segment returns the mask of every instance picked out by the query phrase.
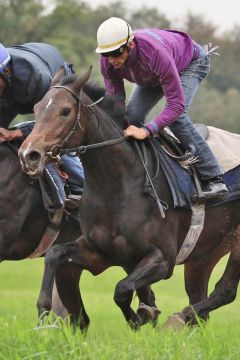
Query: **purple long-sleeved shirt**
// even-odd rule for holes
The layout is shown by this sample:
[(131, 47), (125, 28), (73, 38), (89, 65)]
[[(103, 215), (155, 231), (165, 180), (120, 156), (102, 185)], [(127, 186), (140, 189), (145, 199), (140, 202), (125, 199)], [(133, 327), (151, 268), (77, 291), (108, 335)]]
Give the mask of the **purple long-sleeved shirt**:
[(109, 62), (108, 57), (101, 57), (101, 71), (104, 78), (105, 85), (108, 93), (117, 95), (123, 105), (126, 98), (123, 79), (126, 79), (131, 82), (146, 87), (151, 87), (162, 86), (166, 100), (166, 104), (162, 112), (145, 126), (150, 130), (152, 134), (156, 134), (159, 130), (177, 120), (183, 111), (185, 106), (184, 95), (179, 75), (182, 70), (187, 68), (191, 60), (199, 57), (199, 48), (192, 38), (188, 34), (171, 30), (145, 29), (134, 31), (134, 38), (135, 46), (130, 52), (127, 62), (123, 69), (115, 69)]

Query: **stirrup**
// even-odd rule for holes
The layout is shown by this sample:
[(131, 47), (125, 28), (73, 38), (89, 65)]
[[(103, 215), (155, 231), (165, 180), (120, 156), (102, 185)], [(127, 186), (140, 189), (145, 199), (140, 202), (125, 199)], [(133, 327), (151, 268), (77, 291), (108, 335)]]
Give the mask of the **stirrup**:
[(70, 194), (65, 201), (65, 206), (66, 208), (71, 210), (79, 207), (81, 202), (80, 203), (81, 199), (81, 195), (78, 195)]

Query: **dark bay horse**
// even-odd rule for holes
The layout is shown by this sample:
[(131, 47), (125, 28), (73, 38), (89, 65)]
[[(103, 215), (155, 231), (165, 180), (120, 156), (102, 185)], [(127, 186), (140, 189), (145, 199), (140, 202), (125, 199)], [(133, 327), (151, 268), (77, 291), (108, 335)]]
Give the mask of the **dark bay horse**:
[[(30, 178), (22, 172), (16, 148), (11, 144), (7, 143), (0, 143), (0, 162), (1, 166), (0, 179), (0, 260), (19, 260), (27, 258), (37, 247), (41, 239), (48, 224), (48, 215), (44, 207), (38, 183), (30, 184)], [(79, 325), (83, 328), (88, 327), (89, 319), (84, 308), (79, 290), (79, 279), (82, 271), (76, 267), (72, 268), (68, 266), (67, 269), (65, 267), (59, 268), (56, 274), (56, 285), (60, 299), (55, 302), (58, 308), (61, 300), (69, 314), (73, 313), (72, 308), (77, 308), (81, 309), (82, 319), (78, 317)], [(81, 233), (79, 224), (74, 220), (70, 218), (61, 224), (60, 232), (56, 241), (58, 243), (75, 240)], [(75, 295), (71, 298), (67, 297), (69, 292)], [(55, 312), (60, 315), (59, 311), (55, 309)], [(78, 319), (72, 319), (74, 322)]]
[[(0, 201), (1, 205), (0, 212), (0, 260), (19, 260), (27, 258), (37, 247), (41, 239), (48, 224), (48, 216), (47, 212), (44, 208), (39, 186), (37, 182), (34, 183), (31, 179), (22, 172), (17, 154), (17, 147), (9, 143), (0, 143), (0, 160), (2, 172), (0, 170)], [(59, 267), (55, 277), (56, 287), (53, 298), (54, 302), (54, 313), (64, 317), (68, 314), (72, 323), (85, 331), (88, 327), (90, 320), (86, 312), (83, 304), (79, 287), (79, 280), (82, 272), (81, 268), (71, 264), (63, 265)], [(67, 221), (64, 219), (61, 225), (59, 234), (56, 243), (60, 243), (71, 242), (81, 235), (80, 225), (73, 219), (70, 216)], [(140, 301), (144, 301), (146, 295), (144, 289), (139, 289), (138, 293)], [(154, 294), (150, 291), (151, 300), (154, 305)]]
[[(157, 281), (170, 278), (175, 265), (176, 257), (190, 225), (191, 210), (182, 208), (174, 208), (170, 191), (165, 177), (161, 168), (158, 178), (154, 181), (157, 192), (162, 200), (169, 205), (165, 219), (161, 215), (158, 208), (152, 198), (143, 193), (145, 180), (145, 173), (133, 140), (122, 138), (124, 124), (118, 116), (114, 116), (107, 104), (108, 97), (98, 104), (94, 104), (86, 94), (88, 87), (86, 83), (90, 76), (90, 70), (81, 77), (76, 75), (64, 77), (60, 72), (56, 75), (51, 88), (45, 96), (35, 107), (36, 126), (19, 151), (22, 168), (26, 173), (40, 175), (45, 163), (61, 149), (80, 146), (79, 151), (85, 173), (85, 183), (81, 206), (81, 223), (82, 235), (74, 243), (53, 246), (48, 252), (45, 258), (45, 269), (42, 286), (38, 302), (39, 312), (51, 309), (51, 298), (54, 275), (60, 265), (69, 263), (98, 275), (110, 266), (122, 266), (128, 275), (116, 285), (114, 299), (126, 319), (135, 329), (142, 325), (142, 318), (130, 307), (134, 291), (140, 288), (145, 289)], [(185, 322), (195, 320), (194, 312), (203, 318), (207, 317), (209, 312), (235, 299), (240, 272), (239, 253), (240, 239), (238, 235), (240, 208), (240, 200), (235, 200), (223, 205), (207, 209), (204, 228), (195, 248), (186, 260), (185, 271), (186, 288), (191, 306), (183, 310), (180, 315)], [(211, 295), (207, 298), (207, 287), (210, 274), (218, 260), (230, 250), (230, 257), (224, 274)], [(153, 175), (155, 166), (149, 147), (147, 146), (149, 172)], [(146, 297), (146, 304), (153, 307), (153, 303)]]

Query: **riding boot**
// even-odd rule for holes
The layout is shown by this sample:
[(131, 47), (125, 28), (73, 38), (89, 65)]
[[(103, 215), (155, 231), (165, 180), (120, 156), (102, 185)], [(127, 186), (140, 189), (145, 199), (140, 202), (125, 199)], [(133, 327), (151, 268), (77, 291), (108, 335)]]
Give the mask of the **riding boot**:
[(226, 186), (222, 177), (223, 176), (217, 176), (215, 177), (210, 179), (205, 182), (203, 189), (203, 195), (207, 198), (216, 198), (225, 196), (228, 192), (228, 190)]

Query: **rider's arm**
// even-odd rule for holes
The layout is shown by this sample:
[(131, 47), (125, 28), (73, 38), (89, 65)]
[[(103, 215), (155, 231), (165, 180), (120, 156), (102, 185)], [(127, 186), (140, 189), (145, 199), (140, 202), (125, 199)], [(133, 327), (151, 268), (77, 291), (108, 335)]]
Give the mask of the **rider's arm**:
[(158, 77), (163, 89), (166, 100), (166, 104), (162, 112), (155, 117), (151, 122), (146, 125), (146, 128), (150, 130), (151, 134), (155, 134), (161, 129), (177, 120), (184, 110), (185, 106), (184, 95), (183, 90), (180, 79), (179, 74), (174, 61), (170, 55), (166, 51), (166, 50), (162, 48), (155, 52), (153, 57), (152, 55), (150, 62), (150, 66), (155, 75)]
[(119, 105), (121, 108), (125, 110), (125, 104), (126, 96), (123, 79), (118, 76), (114, 71), (114, 75), (110, 68), (109, 68), (105, 58), (101, 58), (101, 72), (104, 79), (104, 81), (107, 93), (116, 97)]
[(22, 137), (23, 135), (22, 131), (20, 129), (10, 130), (4, 128), (0, 128), (0, 142), (7, 141), (12, 141)]

